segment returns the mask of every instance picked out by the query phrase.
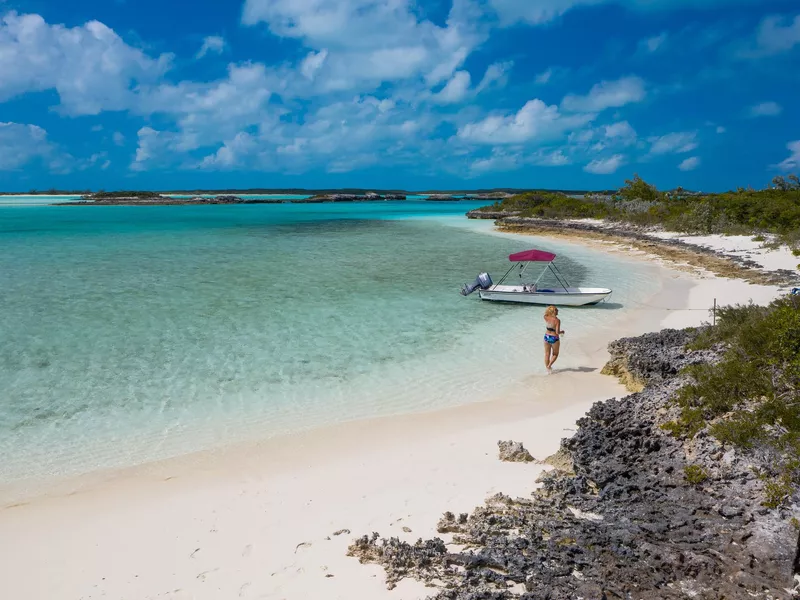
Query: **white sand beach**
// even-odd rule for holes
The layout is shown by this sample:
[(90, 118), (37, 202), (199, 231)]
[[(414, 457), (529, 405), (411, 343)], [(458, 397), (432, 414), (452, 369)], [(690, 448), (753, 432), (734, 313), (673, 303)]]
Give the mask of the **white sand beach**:
[[(668, 327), (696, 326), (710, 318), (705, 308), (716, 298), (722, 305), (749, 301), (766, 303), (780, 293), (777, 288), (689, 273), (661, 266), (663, 288), (610, 332), (607, 339), (583, 338), (572, 347), (566, 335), (556, 373), (548, 378), (546, 387), (522, 381), (502, 397), (443, 411), (344, 424), (244, 447), (237, 447), (69, 482), (43, 496), (7, 498), (0, 510), (0, 573), (4, 598), (19, 600), (116, 599), (226, 600), (235, 598), (294, 599), (407, 600), (424, 598), (435, 591), (408, 580), (389, 592), (381, 569), (346, 556), (347, 547), (355, 537), (375, 531), (409, 540), (434, 536), (436, 524), (443, 511), (468, 512), (495, 492), (529, 496), (544, 465), (499, 462), (497, 440), (520, 440), (538, 460), (552, 454), (593, 402), (627, 394), (617, 381), (599, 373), (607, 358), (606, 344), (613, 339)], [(542, 360), (539, 342), (519, 351), (531, 354), (531, 362)]]

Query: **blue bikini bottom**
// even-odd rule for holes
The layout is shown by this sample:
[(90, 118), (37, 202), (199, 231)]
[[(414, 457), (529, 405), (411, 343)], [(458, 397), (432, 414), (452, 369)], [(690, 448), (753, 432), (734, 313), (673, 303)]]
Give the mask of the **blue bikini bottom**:
[(544, 341), (547, 343), (552, 345), (559, 341), (559, 337), (549, 334), (545, 334), (544, 337)]

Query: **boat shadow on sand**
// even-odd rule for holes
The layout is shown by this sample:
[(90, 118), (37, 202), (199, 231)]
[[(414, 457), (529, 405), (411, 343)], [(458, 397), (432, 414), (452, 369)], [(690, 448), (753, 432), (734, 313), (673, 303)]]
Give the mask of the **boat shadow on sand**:
[(582, 367), (557, 368), (553, 369), (554, 373), (589, 373), (598, 371), (598, 368), (596, 368), (582, 366)]

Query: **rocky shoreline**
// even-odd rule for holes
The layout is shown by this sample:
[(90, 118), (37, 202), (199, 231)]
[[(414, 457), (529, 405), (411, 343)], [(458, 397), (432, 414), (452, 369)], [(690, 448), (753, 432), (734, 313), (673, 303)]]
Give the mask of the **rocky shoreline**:
[(724, 261), (737, 268), (732, 272), (726, 268), (716, 268), (713, 262), (706, 261), (698, 266), (703, 266), (722, 275), (733, 275), (758, 284), (785, 286), (797, 285), (798, 273), (788, 270), (766, 271), (757, 263), (744, 257), (721, 253), (713, 249), (690, 243), (677, 239), (667, 239), (655, 237), (652, 229), (626, 223), (607, 222), (597, 223), (587, 221), (533, 218), (522, 217), (517, 214), (500, 211), (488, 211), (474, 210), (467, 213), (469, 219), (493, 219), (500, 230), (511, 232), (550, 235), (569, 235), (639, 244), (644, 251), (656, 251), (661, 248), (686, 252), (715, 261)]
[(746, 452), (725, 447), (704, 430), (689, 442), (671, 436), (660, 427), (677, 416), (678, 409), (669, 400), (688, 380), (680, 371), (686, 365), (718, 360), (722, 349), (691, 351), (685, 348), (697, 331), (664, 330), (658, 333), (619, 340), (609, 345), (614, 370), (645, 386), (639, 393), (593, 405), (573, 438), (563, 440), (559, 454), (544, 462), (558, 466), (541, 477), (542, 486), (529, 498), (511, 498), (498, 493), (469, 515), (445, 513), (437, 530), (452, 537), (451, 544), (440, 538), (408, 544), (396, 538), (381, 539), (378, 533), (358, 538), (348, 552), (361, 561), (383, 565), (390, 588), (406, 576), (423, 581), (435, 589), (435, 600), (558, 600), (726, 598), (790, 599), (800, 594), (800, 547), (797, 493), (787, 509), (764, 507), (764, 483), (756, 475), (765, 458), (754, 451)]

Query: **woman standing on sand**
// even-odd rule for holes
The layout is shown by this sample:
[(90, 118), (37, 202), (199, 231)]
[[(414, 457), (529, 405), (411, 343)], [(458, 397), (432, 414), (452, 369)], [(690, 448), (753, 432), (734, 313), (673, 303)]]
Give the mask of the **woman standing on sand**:
[(551, 305), (546, 308), (544, 315), (544, 319), (546, 326), (546, 333), (544, 337), (545, 366), (549, 375), (552, 373), (552, 366), (559, 356), (560, 342), (560, 335), (566, 333), (561, 328), (561, 322), (558, 316), (558, 310), (556, 306)]

